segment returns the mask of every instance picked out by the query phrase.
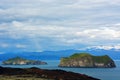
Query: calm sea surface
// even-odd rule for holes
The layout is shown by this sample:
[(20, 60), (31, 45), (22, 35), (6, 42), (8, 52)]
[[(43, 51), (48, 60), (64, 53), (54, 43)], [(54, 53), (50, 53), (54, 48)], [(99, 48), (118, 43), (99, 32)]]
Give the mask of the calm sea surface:
[(47, 65), (4, 65), (0, 64), (0, 66), (8, 67), (12, 67), (23, 68), (36, 67), (44, 69), (60, 69), (68, 71), (70, 71), (78, 73), (86, 74), (90, 76), (98, 78), (102, 80), (120, 80), (120, 61), (115, 61), (115, 62), (117, 66), (116, 68), (59, 68), (58, 65), (60, 61), (58, 60), (50, 61), (52, 60), (48, 61), (45, 61), (49, 64)]

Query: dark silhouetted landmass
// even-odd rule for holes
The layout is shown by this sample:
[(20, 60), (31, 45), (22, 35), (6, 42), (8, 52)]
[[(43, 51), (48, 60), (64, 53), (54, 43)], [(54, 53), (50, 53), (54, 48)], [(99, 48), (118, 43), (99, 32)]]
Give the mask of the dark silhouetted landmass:
[(4, 67), (0, 67), (0, 76), (5, 76), (3, 77), (7, 76), (10, 77), (8, 76), (13, 76), (22, 77), (20, 78), (25, 77), (23, 78), (27, 77), (30, 78), (30, 77), (35, 79), (32, 80), (38, 80), (39, 77), (39, 80), (42, 78), (44, 78), (41, 80), (45, 79), (50, 80), (99, 80), (101, 79), (97, 79), (86, 75), (77, 73), (69, 72), (61, 70), (53, 70), (41, 69), (33, 67), (34, 68), (23, 68), (25, 69), (21, 68), (16, 68)]

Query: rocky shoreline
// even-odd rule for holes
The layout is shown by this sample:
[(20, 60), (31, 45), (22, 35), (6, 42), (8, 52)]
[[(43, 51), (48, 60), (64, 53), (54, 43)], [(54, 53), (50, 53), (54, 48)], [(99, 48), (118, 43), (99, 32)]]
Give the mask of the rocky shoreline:
[[(16, 68), (4, 67), (0, 67), (0, 76), (8, 76), (6, 77), (10, 76), (14, 76), (26, 78), (25, 77), (31, 78), (30, 77), (35, 79), (32, 80), (38, 80), (39, 79), (40, 80), (42, 79), (40, 78), (44, 79), (55, 80), (101, 80), (99, 79), (88, 76), (84, 74), (75, 73), (71, 72), (69, 72), (62, 70), (54, 70), (40, 69), (35, 67), (29, 68)], [(37, 79), (35, 78), (39, 78)]]

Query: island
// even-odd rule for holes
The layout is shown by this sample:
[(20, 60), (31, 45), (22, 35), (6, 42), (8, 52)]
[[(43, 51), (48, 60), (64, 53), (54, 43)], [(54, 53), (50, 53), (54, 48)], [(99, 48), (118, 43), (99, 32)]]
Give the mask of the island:
[(48, 63), (44, 62), (35, 60), (30, 60), (22, 58), (17, 56), (18, 57), (11, 58), (7, 60), (2, 62), (3, 65), (46, 65)]
[(0, 80), (101, 80), (84, 74), (76, 73), (68, 71), (60, 70), (57, 69), (57, 70), (40, 69), (35, 67), (27, 68), (17, 68), (5, 67), (1, 67), (0, 65)]
[(61, 60), (59, 66), (60, 67), (74, 67), (89, 68), (112, 68), (116, 67), (116, 66), (113, 60), (107, 55), (99, 56), (95, 56), (88, 53), (76, 53), (68, 57), (61, 58)]

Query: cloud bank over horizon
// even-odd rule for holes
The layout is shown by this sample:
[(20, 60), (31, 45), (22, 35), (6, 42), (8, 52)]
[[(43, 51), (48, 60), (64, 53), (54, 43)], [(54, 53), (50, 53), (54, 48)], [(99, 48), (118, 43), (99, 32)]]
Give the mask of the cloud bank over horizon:
[[(68, 0), (70, 1), (64, 0), (19, 0), (21, 1), (15, 0), (1, 0), (0, 5), (0, 52), (7, 51), (36, 51), (55, 50), (76, 49), (81, 49), (89, 47), (98, 46), (96, 47), (108, 49), (115, 48), (120, 49), (120, 16), (120, 1), (118, 0), (110, 1), (112, 0), (97, 0), (93, 1), (87, 0), (82, 1), (80, 0)], [(101, 46), (102, 44), (102, 47), (98, 47)]]

